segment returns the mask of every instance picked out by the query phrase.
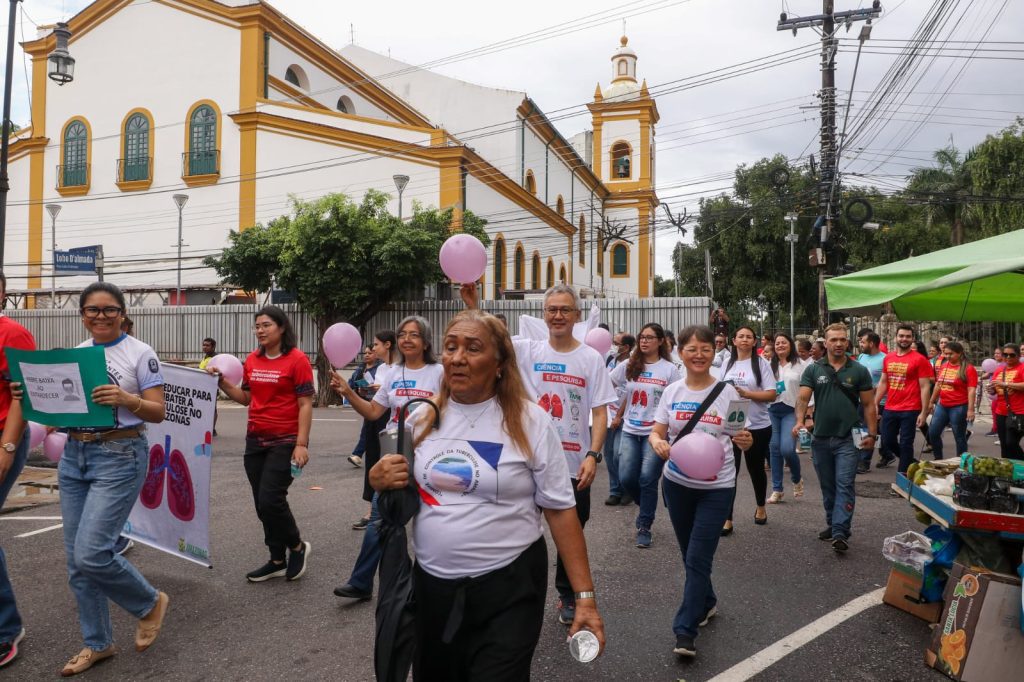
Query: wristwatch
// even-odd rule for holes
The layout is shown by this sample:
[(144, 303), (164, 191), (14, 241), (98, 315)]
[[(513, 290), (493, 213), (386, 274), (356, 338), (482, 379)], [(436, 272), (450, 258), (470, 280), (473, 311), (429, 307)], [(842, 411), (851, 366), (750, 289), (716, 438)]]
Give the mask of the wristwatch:
[(591, 450), (586, 453), (586, 457), (593, 457), (596, 463), (601, 463), (603, 459), (603, 453)]
[(592, 590), (588, 591), (575, 592), (574, 596), (574, 600), (595, 599), (595, 592)]
[(9, 453), (13, 453), (17, 450), (17, 445), (13, 443), (8, 442), (2, 444), (2, 449)]

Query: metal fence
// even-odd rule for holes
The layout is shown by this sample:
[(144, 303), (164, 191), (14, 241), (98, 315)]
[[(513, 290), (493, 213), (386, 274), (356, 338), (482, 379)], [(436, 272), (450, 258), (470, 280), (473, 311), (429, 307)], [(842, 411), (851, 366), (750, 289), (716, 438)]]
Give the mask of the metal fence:
[[(222, 306), (140, 307), (130, 308), (129, 314), (134, 323), (134, 334), (153, 348), (162, 359), (196, 362), (202, 358), (201, 343), (204, 337), (216, 338), (218, 352), (244, 357), (257, 346), (252, 329), (257, 305), (224, 305)], [(689, 298), (619, 299), (586, 299), (584, 307), (588, 310), (594, 303), (601, 309), (601, 318), (614, 331), (637, 332), (646, 322), (657, 322), (672, 332), (691, 324), (706, 324), (710, 313), (710, 300), (703, 297)], [(6, 315), (30, 329), (40, 349), (73, 347), (88, 338), (77, 311), (65, 309), (27, 310), (7, 310)], [(449, 319), (463, 308), (461, 301), (433, 300), (394, 303), (370, 320), (363, 329), (367, 339), (377, 331), (396, 328), (401, 319), (409, 315), (422, 315), (432, 324), (435, 348), (440, 347), (440, 336)], [(317, 358), (318, 335), (313, 318), (293, 303), (280, 306), (288, 313), (299, 339), (299, 348), (315, 362)], [(505, 314), (512, 334), (518, 333), (520, 315), (542, 316), (542, 300), (512, 301), (482, 301), (481, 307), (489, 312)]]

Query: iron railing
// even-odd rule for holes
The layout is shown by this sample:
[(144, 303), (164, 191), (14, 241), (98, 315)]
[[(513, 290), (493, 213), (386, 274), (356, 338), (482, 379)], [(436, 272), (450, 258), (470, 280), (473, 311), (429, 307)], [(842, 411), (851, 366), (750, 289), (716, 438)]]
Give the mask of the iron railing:
[(117, 182), (126, 182), (152, 180), (152, 157), (144, 156), (143, 157), (123, 158), (117, 160), (116, 175)]
[(90, 169), (90, 164), (86, 163), (79, 163), (79, 164), (57, 165), (57, 188), (64, 188), (80, 186), (84, 186), (88, 184)]
[(220, 170), (220, 150), (209, 150), (205, 151), (187, 152), (182, 154), (182, 177), (219, 174)]

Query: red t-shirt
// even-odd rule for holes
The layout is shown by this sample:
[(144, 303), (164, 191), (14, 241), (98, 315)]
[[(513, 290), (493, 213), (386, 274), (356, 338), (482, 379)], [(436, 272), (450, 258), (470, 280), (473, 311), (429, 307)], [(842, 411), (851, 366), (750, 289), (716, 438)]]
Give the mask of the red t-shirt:
[(887, 345), (883, 342), (885, 341), (880, 341), (879, 346), (879, 350), (883, 353), (888, 353), (889, 351)]
[(894, 352), (887, 354), (883, 362), (883, 370), (887, 378), (886, 411), (918, 411), (922, 410), (921, 394), (919, 382), (921, 378), (931, 379), (933, 375), (932, 366), (926, 357), (912, 350), (906, 354), (901, 356)]
[(21, 350), (35, 350), (36, 346), (33, 336), (26, 328), (5, 316), (0, 315), (0, 430), (5, 425), (11, 404), (11, 396), (9, 386), (11, 378), (5, 352), (2, 349), (13, 348)]
[(312, 368), (306, 356), (300, 350), (292, 348), (288, 353), (271, 359), (257, 351), (252, 352), (245, 361), (242, 388), (250, 393), (251, 397), (248, 414), (247, 436), (263, 440), (282, 441), (294, 440), (298, 432), (298, 397), (312, 395), (314, 391)]
[[(1018, 363), (1015, 368), (1003, 367), (999, 368), (995, 375), (994, 380), (1012, 383), (1024, 383), (1024, 363)], [(1018, 390), (1014, 390), (1009, 392), (1007, 397), (1002, 401), (1004, 404), (1001, 414), (1005, 416), (1009, 413), (1004, 405), (1008, 397), (1009, 409), (1014, 414), (1024, 414), (1024, 391)]]
[(978, 384), (978, 376), (975, 367), (967, 364), (966, 371), (966, 380), (960, 379), (960, 366), (946, 362), (937, 367), (937, 382), (939, 386), (939, 403), (945, 407), (953, 407), (963, 405), (968, 402), (968, 388), (976, 388)]

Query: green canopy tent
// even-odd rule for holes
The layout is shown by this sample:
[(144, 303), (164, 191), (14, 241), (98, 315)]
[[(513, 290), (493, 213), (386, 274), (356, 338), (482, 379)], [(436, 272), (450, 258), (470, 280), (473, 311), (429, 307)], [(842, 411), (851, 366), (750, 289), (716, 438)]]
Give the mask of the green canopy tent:
[(862, 314), (877, 314), (883, 303), (891, 303), (898, 317), (905, 320), (996, 321), (1014, 322), (1024, 320), (1024, 229), (826, 280), (825, 287), (829, 309)]

